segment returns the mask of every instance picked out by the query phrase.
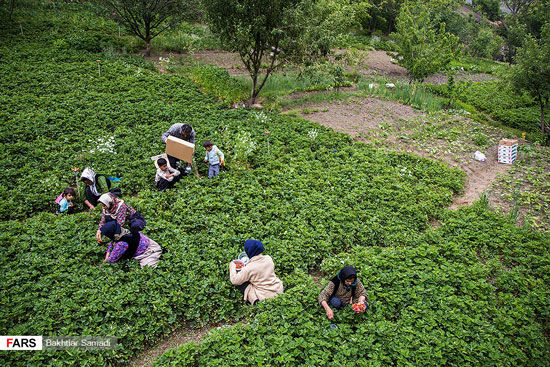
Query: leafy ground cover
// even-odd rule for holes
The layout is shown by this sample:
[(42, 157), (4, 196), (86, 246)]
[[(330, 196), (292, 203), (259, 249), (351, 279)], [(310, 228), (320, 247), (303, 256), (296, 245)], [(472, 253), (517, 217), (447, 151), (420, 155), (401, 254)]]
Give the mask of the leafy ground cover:
[[(528, 223), (538, 230), (545, 231), (550, 227), (550, 218), (548, 218), (548, 194), (549, 148), (520, 139), (519, 160), (513, 165), (497, 164), (497, 149), (499, 140), (505, 137), (515, 137), (506, 130), (488, 126), (471, 119), (471, 114), (462, 110), (450, 110), (446, 112), (422, 113), (404, 105), (377, 98), (368, 98), (362, 94), (354, 92), (340, 92), (331, 94), (307, 94), (295, 99), (294, 104), (301, 107), (284, 112), (303, 117), (348, 134), (356, 140), (367, 143), (373, 147), (414, 154), (445, 162), (460, 169), (466, 173), (465, 193), (455, 198), (453, 205), (471, 204), (487, 190), (490, 205), (507, 213), (511, 212), (521, 225)], [(473, 155), (478, 150), (486, 155), (487, 161), (482, 163), (474, 160)]]
[[(458, 98), (463, 104), (458, 105), (473, 113), (477, 109), (486, 112), (490, 117), (506, 126), (522, 131), (531, 133), (532, 137), (542, 139), (538, 135), (540, 128), (540, 109), (535, 101), (528, 95), (519, 93), (511, 88), (505, 81), (488, 81), (481, 83), (466, 83), (462, 85)], [(430, 84), (430, 89), (448, 97), (448, 89), (446, 85), (436, 86)], [(475, 109), (471, 110), (472, 105)]]
[(157, 360), (155, 367), (184, 365), (189, 366), (268, 364), (273, 366), (338, 364), (344, 366), (420, 365), (425, 366), (457, 365), (540, 366), (549, 365), (547, 348), (549, 279), (548, 237), (517, 227), (506, 217), (490, 211), (479, 202), (473, 207), (443, 214), (441, 227), (426, 234), (411, 246), (355, 246), (348, 252), (326, 259), (321, 268), (328, 274), (333, 274), (345, 264), (356, 263), (369, 297), (370, 308), (365, 315), (354, 316), (350, 310), (337, 313), (333, 322), (338, 327), (333, 329), (315, 300), (320, 290), (309, 276), (298, 271), (285, 278), (290, 288), (283, 295), (260, 305), (258, 313), (245, 324), (214, 331), (199, 343), (191, 342), (169, 351)]
[[(304, 272), (316, 268), (323, 259), (360, 243), (367, 246), (409, 244), (421, 236), (431, 218), (436, 217), (461, 189), (464, 174), (443, 164), (405, 154), (389, 153), (373, 149), (311, 122), (286, 116), (261, 114), (243, 109), (225, 109), (213, 96), (203, 94), (185, 75), (161, 75), (152, 65), (125, 53), (110, 23), (99, 20), (81, 4), (61, 6), (55, 13), (38, 7), (20, 14), (26, 31), (22, 36), (15, 27), (9, 28), (0, 53), (1, 88), (7, 92), (1, 96), (3, 182), (0, 233), (2, 258), (0, 267), (8, 280), (2, 286), (0, 331), (5, 335), (110, 335), (120, 338), (117, 349), (103, 353), (68, 351), (1, 354), (0, 358), (5, 365), (72, 365), (87, 366), (124, 364), (138, 350), (187, 321), (196, 325), (240, 319), (247, 310), (236, 291), (227, 281), (227, 261), (240, 252), (244, 238), (262, 238), (277, 264), (277, 271), (285, 280), (298, 269)], [(90, 166), (100, 172), (120, 177), (125, 199), (148, 219), (147, 233), (166, 250), (158, 269), (140, 269), (135, 261), (99, 267), (104, 249), (94, 239), (99, 212), (57, 217), (49, 212), (51, 200), (75, 178), (69, 168)], [(176, 190), (158, 194), (153, 188), (154, 169), (149, 157), (162, 151), (160, 136), (173, 122), (188, 121), (196, 128), (198, 141), (212, 139), (227, 153), (228, 168), (217, 181), (190, 177)], [(82, 30), (71, 42), (69, 36), (73, 28)], [(200, 164), (199, 173), (205, 174), (207, 167)], [(270, 131), (268, 155), (266, 131)], [(197, 161), (205, 153), (198, 148)]]
[(509, 175), (500, 176), (488, 191), (488, 196), (493, 206), (502, 210), (518, 221), (518, 223), (528, 225), (540, 231), (550, 231), (550, 155), (547, 147), (536, 144), (520, 145), (518, 159), (510, 169)]

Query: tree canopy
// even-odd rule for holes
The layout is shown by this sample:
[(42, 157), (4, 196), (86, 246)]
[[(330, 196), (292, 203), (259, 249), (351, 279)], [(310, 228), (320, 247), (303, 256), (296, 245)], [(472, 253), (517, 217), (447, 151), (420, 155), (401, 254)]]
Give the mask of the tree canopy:
[(411, 81), (423, 81), (426, 77), (444, 69), (449, 63), (454, 58), (459, 54), (459, 38), (445, 31), (445, 23), (441, 23), (437, 26), (432, 24), (432, 12), (437, 8), (420, 1), (408, 1), (403, 4), (397, 19), (396, 32), (392, 34), (395, 40), (398, 51), (397, 54), (397, 63), (409, 71), (409, 76)]
[(146, 45), (146, 54), (150, 55), (151, 40), (170, 27), (181, 21), (181, 19), (190, 13), (190, 9), (194, 8), (191, 2), (184, 0), (143, 0), (139, 1), (131, 0), (95, 0), (96, 3), (110, 10), (112, 19), (123, 25), (135, 35), (145, 41)]
[(541, 113), (541, 132), (550, 135), (550, 127), (545, 120), (545, 109), (548, 109), (550, 96), (550, 25), (548, 24), (543, 28), (541, 40), (538, 40), (531, 36), (526, 36), (524, 46), (519, 48), (515, 58), (516, 64), (512, 69), (511, 80), (514, 86), (529, 93), (534, 98), (538, 101)]

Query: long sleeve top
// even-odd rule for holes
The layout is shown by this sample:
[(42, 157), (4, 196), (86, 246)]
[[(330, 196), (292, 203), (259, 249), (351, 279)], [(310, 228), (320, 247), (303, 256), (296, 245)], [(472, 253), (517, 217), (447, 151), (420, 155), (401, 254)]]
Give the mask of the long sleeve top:
[(162, 139), (165, 144), (167, 142), (166, 141), (169, 136), (173, 136), (180, 139), (187, 141), (193, 144), (195, 143), (195, 133), (194, 129), (192, 129), (189, 137), (187, 138), (184, 137), (181, 132), (182, 126), (185, 124), (181, 123), (176, 123), (171, 126), (168, 131), (167, 131), (163, 134), (162, 135)]
[[(116, 218), (117, 223), (122, 227), (126, 221), (128, 219), (134, 214), (136, 213), (136, 210), (131, 207), (125, 203), (122, 203), (117, 213)], [(99, 224), (99, 228), (100, 228), (105, 224), (106, 214), (104, 209), (102, 212), (102, 216)]]
[(278, 294), (283, 293), (283, 282), (275, 275), (273, 259), (267, 255), (260, 254), (252, 257), (246, 265), (237, 273), (235, 263), (231, 262), (229, 266), (230, 276), (230, 281), (235, 285), (239, 285), (248, 281), (251, 283), (246, 289), (244, 293), (244, 299), (252, 303), (257, 300), (261, 300), (274, 297)]
[[(128, 249), (129, 245), (126, 241), (111, 241), (106, 251), (109, 255), (106, 260), (113, 263), (119, 260)], [(140, 237), (139, 244), (135, 253), (134, 257), (138, 256), (144, 253), (148, 249), (150, 243), (150, 239), (146, 236), (140, 232)]]
[[(367, 295), (364, 287), (361, 281), (357, 278), (357, 283), (355, 289), (354, 295), (354, 299), (352, 301), (352, 290), (346, 290), (344, 286), (344, 282), (340, 282), (337, 290), (334, 296), (340, 298), (343, 303), (346, 304), (356, 303), (359, 297), (364, 296), (367, 300)], [(321, 292), (319, 295), (318, 300), (319, 305), (321, 305), (322, 301), (326, 301), (328, 303), (334, 290), (334, 283), (331, 281), (329, 281), (325, 288)]]
[(207, 160), (210, 165), (220, 164), (220, 162), (225, 160), (224, 154), (220, 151), (216, 145), (213, 145), (211, 150), (210, 151), (206, 151), (206, 154), (204, 159)]
[[(175, 178), (173, 177), (175, 177), (180, 175), (180, 171), (168, 166), (166, 171), (164, 171), (159, 168), (158, 168), (156, 173), (155, 180), (157, 182), (161, 180), (159, 179), (164, 179), (170, 182)], [(175, 175), (168, 178), (166, 176), (169, 174), (173, 174)]]

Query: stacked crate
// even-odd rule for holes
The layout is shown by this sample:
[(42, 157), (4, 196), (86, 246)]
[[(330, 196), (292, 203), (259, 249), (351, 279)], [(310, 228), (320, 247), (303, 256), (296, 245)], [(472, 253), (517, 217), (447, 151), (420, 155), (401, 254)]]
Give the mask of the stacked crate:
[(498, 162), (500, 163), (511, 164), (515, 162), (517, 158), (518, 140), (514, 139), (503, 139), (499, 141), (498, 154)]

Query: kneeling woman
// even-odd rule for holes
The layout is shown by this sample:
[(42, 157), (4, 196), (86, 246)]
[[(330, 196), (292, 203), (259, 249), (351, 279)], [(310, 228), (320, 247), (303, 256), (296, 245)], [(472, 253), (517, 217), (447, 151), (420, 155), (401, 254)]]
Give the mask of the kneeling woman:
[(130, 233), (136, 233), (144, 229), (146, 222), (140, 213), (128, 205), (122, 200), (110, 193), (100, 195), (100, 197), (98, 201), (101, 205), (103, 209), (102, 211), (102, 215), (96, 235), (98, 241), (101, 241), (101, 228), (107, 223), (111, 221), (116, 221), (122, 228), (127, 221), (130, 228)]
[(365, 289), (362, 283), (357, 277), (356, 270), (351, 266), (346, 266), (340, 270), (336, 276), (332, 279), (322, 291), (318, 298), (319, 305), (325, 309), (328, 319), (332, 320), (334, 316), (331, 306), (337, 309), (341, 309), (347, 305), (354, 303), (366, 305), (363, 311), (368, 308), (367, 297)]
[(132, 234), (129, 230), (122, 228), (116, 221), (111, 221), (101, 227), (101, 233), (111, 240), (107, 250), (105, 260), (114, 263), (121, 259), (128, 259), (132, 258), (139, 261), (141, 267), (146, 266), (151, 266), (155, 267), (159, 261), (162, 251), (161, 247), (156, 242), (139, 232)]
[(249, 239), (245, 241), (244, 248), (249, 260), (246, 265), (238, 273), (236, 270), (236, 265), (233, 261), (229, 264), (230, 276), (230, 280), (243, 294), (243, 299), (253, 304), (264, 299), (275, 297), (278, 294), (282, 294), (284, 289), (282, 281), (275, 275), (273, 259), (270, 256), (261, 254), (263, 251), (263, 246), (262, 242), (255, 240)]

